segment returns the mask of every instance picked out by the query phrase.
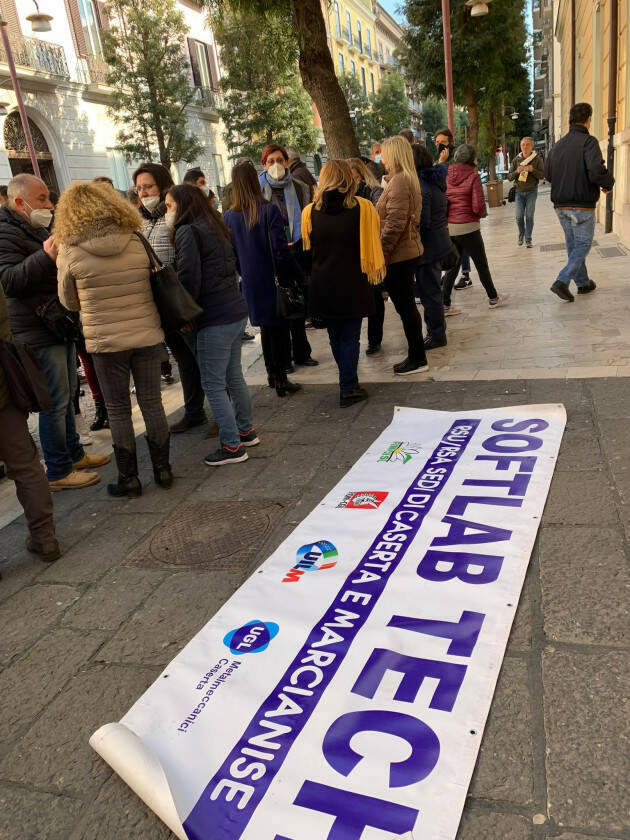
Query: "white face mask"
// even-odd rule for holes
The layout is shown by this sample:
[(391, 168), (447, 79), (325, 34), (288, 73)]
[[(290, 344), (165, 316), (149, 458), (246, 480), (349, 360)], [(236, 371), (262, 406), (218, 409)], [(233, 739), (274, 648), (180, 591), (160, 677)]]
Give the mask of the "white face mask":
[(284, 178), (286, 170), (284, 166), (280, 163), (276, 162), (269, 167), (268, 171), (270, 176), (275, 180), (280, 180)]
[(150, 212), (156, 208), (160, 202), (160, 196), (149, 196), (141, 199), (142, 205)]
[(170, 228), (174, 227), (177, 211), (170, 211), (165, 213), (164, 217), (167, 225)]
[(41, 208), (33, 209), (29, 203), (25, 202), (31, 210), (30, 221), (33, 226), (41, 226), (47, 228), (51, 223), (53, 216), (53, 212), (49, 209)]
[(206, 197), (209, 195), (210, 188), (209, 185), (200, 185), (199, 188)]

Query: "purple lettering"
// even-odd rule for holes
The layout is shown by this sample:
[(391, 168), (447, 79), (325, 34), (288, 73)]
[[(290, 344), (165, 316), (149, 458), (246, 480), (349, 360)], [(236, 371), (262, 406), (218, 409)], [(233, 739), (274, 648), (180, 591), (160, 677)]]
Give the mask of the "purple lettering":
[[(466, 583), (477, 584), (493, 583), (498, 578), (504, 557), (492, 555), (475, 554), (463, 552), (449, 552), (434, 550), (428, 550), (418, 566), (417, 573), (423, 579), (438, 582), (444, 582), (457, 578)], [(438, 569), (438, 564), (446, 565), (447, 569)], [(474, 572), (471, 567), (478, 567), (480, 571)]]
[(531, 477), (531, 473), (519, 472), (510, 480), (469, 479), (466, 479), (462, 485), (471, 486), (496, 487), (508, 487), (508, 496), (525, 496)]
[(445, 516), (441, 521), (449, 525), (449, 530), (446, 536), (434, 538), (431, 545), (437, 546), (466, 545), (510, 540), (512, 531), (494, 526), (470, 521), (451, 516)]
[(482, 613), (467, 611), (462, 611), (460, 619), (456, 622), (416, 618), (396, 615), (388, 622), (388, 626), (451, 640), (447, 653), (451, 655), (470, 657), (475, 646), (485, 617)]
[[(361, 840), (365, 828), (369, 827), (391, 832), (397, 835), (410, 831), (414, 828), (418, 815), (418, 810), (380, 799), (337, 789), (329, 786), (306, 780), (294, 801), (294, 805), (334, 816), (333, 823), (326, 840)], [(277, 834), (274, 840), (291, 840)]]
[(394, 695), (394, 700), (413, 703), (425, 678), (438, 679), (438, 684), (429, 703), (430, 708), (451, 712), (467, 669), (467, 665), (424, 659), (405, 655), (388, 649), (376, 648), (371, 654), (353, 687), (352, 692), (368, 698), (374, 697), (384, 675), (389, 670), (404, 674)]
[(518, 507), (522, 506), (522, 499), (514, 499), (502, 497), (486, 496), (464, 496), (457, 495), (453, 499), (446, 513), (459, 516), (464, 515), (468, 505), (477, 504), (495, 506), (503, 506)]
[(497, 431), (510, 431), (515, 432), (524, 431), (537, 432), (545, 430), (549, 424), (545, 421), (541, 419), (532, 419), (521, 421), (517, 421), (514, 419), (504, 419), (494, 423), (491, 428)]
[(503, 471), (511, 468), (512, 461), (520, 463), (519, 472), (533, 472), (537, 458), (536, 456), (504, 455), (478, 455), (474, 460), (487, 461), (496, 461), (496, 465), (495, 469)]
[(350, 747), (350, 741), (355, 734), (366, 731), (381, 732), (405, 740), (411, 748), (411, 754), (407, 759), (390, 763), (389, 788), (403, 787), (420, 781), (428, 776), (436, 765), (440, 751), (440, 742), (433, 730), (419, 719), (408, 714), (382, 710), (350, 712), (339, 717), (329, 728), (324, 739), (322, 747), (324, 756), (332, 768), (346, 778), (364, 757)]
[[(543, 441), (539, 438), (528, 435), (501, 434), (493, 436), (482, 442), (482, 447), (488, 451), (515, 453), (539, 449), (542, 445)], [(515, 446), (506, 445), (511, 443)]]

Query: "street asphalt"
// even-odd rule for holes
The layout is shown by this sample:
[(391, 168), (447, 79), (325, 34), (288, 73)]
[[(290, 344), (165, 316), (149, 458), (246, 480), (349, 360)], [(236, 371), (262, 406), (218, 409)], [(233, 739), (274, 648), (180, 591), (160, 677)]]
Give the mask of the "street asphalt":
[[(139, 438), (145, 495), (134, 501), (108, 499), (104, 483), (115, 475), (113, 465), (100, 470), (104, 482), (88, 489), (55, 495), (55, 511), (64, 557), (49, 566), (32, 559), (24, 550), (25, 526), (22, 516), (0, 530), (0, 697), (0, 840), (164, 840), (173, 836), (87, 745), (89, 736), (101, 724), (119, 719), (181, 648), (335, 484), (391, 420), (394, 405), (453, 410), (545, 402), (565, 403), (568, 425), (489, 718), (458, 837), (467, 840), (536, 840), (540, 838), (630, 840), (630, 620), (629, 616), (630, 442), (630, 379), (619, 377), (586, 379), (508, 379), (492, 381), (400, 381), (368, 384), (370, 400), (341, 411), (335, 384), (308, 384), (299, 395), (281, 400), (268, 387), (253, 387), (255, 422), (262, 440), (244, 464), (210, 471), (201, 460), (214, 444), (200, 428), (173, 439), (174, 487), (166, 493), (149, 481), (148, 456)], [(244, 502), (261, 512), (256, 525), (243, 532)], [(220, 528), (211, 525), (212, 510), (221, 512)], [(214, 540), (211, 552), (199, 550), (204, 540)], [(177, 550), (168, 554), (169, 536)]]

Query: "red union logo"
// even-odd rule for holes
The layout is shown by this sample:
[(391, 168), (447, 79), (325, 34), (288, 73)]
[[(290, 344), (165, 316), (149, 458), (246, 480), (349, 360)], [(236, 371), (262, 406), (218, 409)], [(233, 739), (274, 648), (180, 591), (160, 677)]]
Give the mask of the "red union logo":
[(342, 508), (359, 509), (377, 509), (387, 497), (389, 492), (375, 491), (359, 491), (361, 492), (350, 493), (346, 495), (338, 507)]

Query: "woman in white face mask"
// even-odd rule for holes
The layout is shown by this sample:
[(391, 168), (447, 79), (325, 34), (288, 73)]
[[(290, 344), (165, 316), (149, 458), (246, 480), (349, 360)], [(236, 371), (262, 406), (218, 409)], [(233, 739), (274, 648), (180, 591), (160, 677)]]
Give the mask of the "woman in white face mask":
[[(263, 151), (260, 159), (265, 170), (259, 174), (259, 182), (264, 198), (277, 206), (281, 214), (287, 240), (297, 262), (304, 269), (308, 261), (304, 258), (302, 245), (301, 222), (302, 209), (311, 202), (310, 188), (305, 184), (291, 175), (287, 150), (282, 146), (270, 144)], [(313, 366), (319, 363), (311, 357), (311, 348), (307, 338), (304, 318), (290, 319), (286, 346), (287, 370), (292, 371), (292, 363), (302, 366)], [(301, 283), (306, 294), (309, 280), (302, 275), (295, 280)]]
[[(142, 218), (142, 232), (149, 241), (161, 262), (165, 264), (174, 264), (174, 249), (171, 241), (170, 232), (165, 219), (166, 207), (164, 201), (166, 193), (173, 185), (173, 181), (169, 172), (163, 165), (151, 163), (144, 163), (133, 173), (133, 180), (140, 203), (138, 208)], [(172, 384), (174, 380), (172, 374), (172, 366), (165, 346), (163, 351), (162, 370), (162, 376), (165, 384)], [(171, 345), (170, 336), (167, 336), (167, 344), (177, 359), (177, 354)]]

